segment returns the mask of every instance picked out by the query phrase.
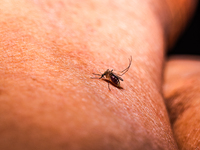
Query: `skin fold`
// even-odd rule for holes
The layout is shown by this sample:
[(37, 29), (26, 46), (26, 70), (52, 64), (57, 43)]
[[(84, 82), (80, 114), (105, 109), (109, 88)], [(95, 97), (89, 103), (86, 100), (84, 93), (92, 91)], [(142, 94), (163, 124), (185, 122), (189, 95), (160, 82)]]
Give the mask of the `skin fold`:
[[(0, 149), (8, 150), (15, 149), (36, 149), (40, 150), (69, 149), (93, 149), (97, 150), (108, 149), (164, 149), (169, 150), (178, 149), (185, 141), (181, 139), (179, 123), (175, 124), (171, 121), (173, 117), (170, 112), (174, 112), (174, 107), (168, 104), (168, 89), (163, 88), (170, 82), (166, 79), (163, 86), (163, 76), (169, 72), (164, 72), (165, 54), (167, 48), (172, 46), (194, 12), (196, 1), (179, 0), (175, 3), (169, 0), (161, 2), (160, 0), (136, 1), (121, 0), (117, 1), (108, 0), (104, 1), (86, 0), (81, 1), (47, 0), (40, 1), (36, 0), (1, 0), (0, 5), (0, 110)], [(111, 92), (108, 88), (106, 81), (91, 78), (94, 73), (104, 72), (108, 69), (113, 69), (117, 71), (121, 71), (128, 66), (130, 55), (133, 59), (131, 66), (126, 74), (122, 76), (124, 80), (120, 85), (124, 88), (120, 89), (110, 85)], [(180, 133), (174, 134), (173, 130)], [(165, 102), (163, 96), (163, 89), (164, 93)]]
[(169, 112), (170, 119), (174, 133), (174, 136), (178, 144), (179, 148), (184, 150), (191, 149), (200, 149), (200, 122), (199, 118), (200, 108), (200, 79), (199, 81), (200, 73), (200, 57), (177, 56), (171, 58), (166, 64), (165, 74), (164, 79), (164, 84), (163, 88), (166, 105)]

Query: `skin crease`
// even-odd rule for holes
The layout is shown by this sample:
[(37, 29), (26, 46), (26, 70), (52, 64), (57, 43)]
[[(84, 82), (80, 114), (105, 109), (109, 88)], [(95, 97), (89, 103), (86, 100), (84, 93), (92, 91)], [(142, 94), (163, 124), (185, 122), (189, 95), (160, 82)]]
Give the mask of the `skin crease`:
[(186, 150), (189, 149), (200, 149), (200, 122), (199, 117), (200, 109), (200, 101), (199, 103), (200, 95), (200, 79), (199, 81), (200, 73), (200, 58), (198, 57), (178, 56), (180, 57), (173, 57), (167, 62), (165, 71), (164, 82), (164, 88), (163, 86), (165, 100), (167, 108), (168, 109), (171, 122), (174, 133), (174, 135), (180, 149)]
[[(0, 149), (8, 150), (13, 149), (91, 149), (177, 149), (177, 144), (173, 136), (165, 104), (162, 95), (162, 78), (165, 49), (174, 42), (178, 34), (192, 14), (196, 0), (189, 3), (185, 0), (179, 1), (175, 5), (169, 0), (164, 3), (157, 0), (141, 1), (70, 1), (54, 0), (34, 1), (29, 0), (20, 1), (14, 0), (6, 1), (2, 0), (0, 4), (0, 77)], [(123, 76), (124, 82), (120, 83), (123, 89), (112, 86), (109, 92), (106, 81), (91, 79), (93, 73), (103, 72), (108, 69), (122, 70), (128, 66), (130, 55), (133, 59), (132, 65), (129, 71)], [(188, 12), (184, 20), (175, 11)], [(178, 19), (181, 26), (174, 25)], [(179, 7), (186, 3), (188, 7)], [(162, 19), (165, 15), (170, 17)]]

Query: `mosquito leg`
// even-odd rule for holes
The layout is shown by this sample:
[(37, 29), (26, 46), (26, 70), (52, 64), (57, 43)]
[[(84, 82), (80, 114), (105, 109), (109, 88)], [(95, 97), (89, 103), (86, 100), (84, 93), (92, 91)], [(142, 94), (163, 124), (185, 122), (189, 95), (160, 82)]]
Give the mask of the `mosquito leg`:
[(111, 92), (111, 90), (109, 85), (109, 81), (108, 83), (108, 87)]
[[(132, 55), (129, 60), (129, 64), (127, 68), (122, 71), (119, 71), (113, 70), (120, 73), (122, 73), (117, 75), (121, 76), (124, 75), (129, 69), (131, 65), (132, 61)], [(112, 69), (111, 71), (113, 71)]]
[(132, 55), (131, 58), (129, 60), (129, 66), (125, 69), (122, 71), (120, 72), (123, 73), (119, 75), (121, 76), (126, 73), (129, 69), (131, 65), (132, 61)]

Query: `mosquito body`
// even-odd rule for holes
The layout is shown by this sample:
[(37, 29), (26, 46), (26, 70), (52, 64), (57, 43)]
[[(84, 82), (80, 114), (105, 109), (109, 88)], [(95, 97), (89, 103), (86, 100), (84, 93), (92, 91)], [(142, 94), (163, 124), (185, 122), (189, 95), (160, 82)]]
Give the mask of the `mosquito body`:
[(108, 83), (108, 87), (110, 91), (109, 83), (110, 83), (119, 88), (123, 88), (120, 86), (120, 80), (123, 81), (123, 80), (120, 76), (124, 75), (129, 69), (131, 65), (132, 60), (132, 56), (129, 60), (129, 64), (127, 68), (122, 71), (118, 72), (120, 73), (115, 73), (112, 68), (112, 70), (107, 69), (103, 74), (101, 73), (102, 74), (98, 74), (92, 73), (95, 75), (97, 75), (101, 77), (98, 79), (103, 79), (101, 78), (108, 80), (106, 81), (110, 81)]

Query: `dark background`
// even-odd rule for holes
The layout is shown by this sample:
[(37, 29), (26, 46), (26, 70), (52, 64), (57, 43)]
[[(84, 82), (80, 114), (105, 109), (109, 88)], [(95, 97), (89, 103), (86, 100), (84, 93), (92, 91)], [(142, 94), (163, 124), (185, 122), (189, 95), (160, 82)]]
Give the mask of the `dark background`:
[(183, 54), (198, 55), (200, 56), (200, 3), (199, 1), (197, 9), (195, 13), (195, 14), (191, 20), (191, 21), (188, 25), (186, 29), (180, 37), (176, 43), (176, 44), (173, 48), (173, 49), (169, 51), (168, 56), (175, 55)]

